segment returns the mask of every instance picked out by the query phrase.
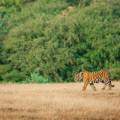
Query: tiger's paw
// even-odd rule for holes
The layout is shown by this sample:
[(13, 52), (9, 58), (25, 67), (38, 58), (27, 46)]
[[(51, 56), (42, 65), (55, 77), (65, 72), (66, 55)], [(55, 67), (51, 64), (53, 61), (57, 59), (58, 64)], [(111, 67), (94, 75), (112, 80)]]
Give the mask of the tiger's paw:
[(105, 88), (102, 88), (102, 90), (105, 90)]
[(115, 85), (111, 85), (111, 87), (115, 87)]

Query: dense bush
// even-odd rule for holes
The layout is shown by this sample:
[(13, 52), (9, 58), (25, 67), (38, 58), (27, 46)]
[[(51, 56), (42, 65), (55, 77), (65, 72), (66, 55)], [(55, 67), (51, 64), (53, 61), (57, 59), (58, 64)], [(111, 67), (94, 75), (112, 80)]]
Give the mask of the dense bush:
[(75, 5), (86, 6), (90, 5), (90, 3), (94, 0), (66, 0), (66, 2), (67, 2), (71, 5)]
[(34, 72), (30, 74), (30, 78), (29, 76), (26, 80), (27, 83), (31, 82), (29, 83), (48, 83), (49, 82), (48, 79), (47, 79), (44, 77), (40, 75), (38, 74), (40, 73)]
[(3, 76), (3, 80), (7, 82), (20, 82), (24, 81), (26, 77), (24, 73), (22, 72), (20, 72), (16, 70), (13, 70), (7, 73)]
[[(52, 0), (50, 1), (46, 0), (37, 1), (26, 1), (32, 4), (26, 4), (20, 3), (20, 9), (17, 9), (18, 6), (14, 5), (13, 7), (7, 7), (3, 5), (1, 14), (5, 14), (0, 21), (2, 21), (0, 26), (1, 28), (0, 34), (1, 34), (0, 38), (2, 41), (0, 47), (1, 54), (0, 59), (0, 63), (3, 65), (9, 64), (11, 66), (11, 71), (6, 71), (6, 73), (3, 77), (3, 80), (12, 80), (17, 82), (26, 80), (26, 82), (38, 82), (42, 83), (47, 82), (55, 82), (72, 81), (74, 73), (79, 71), (84, 70), (94, 71), (102, 69), (107, 69), (110, 73), (112, 79), (119, 79), (120, 69), (120, 21), (119, 9), (120, 7), (119, 0), (113, 1), (114, 0), (109, 1), (101, 0), (102, 1), (90, 0), (77, 1), (71, 0), (62, 1)], [(69, 5), (75, 5), (74, 9), (70, 11), (65, 11), (65, 7), (67, 10)], [(63, 17), (61, 14), (63, 11), (67, 12)], [(5, 28), (8, 31), (4, 32)]]

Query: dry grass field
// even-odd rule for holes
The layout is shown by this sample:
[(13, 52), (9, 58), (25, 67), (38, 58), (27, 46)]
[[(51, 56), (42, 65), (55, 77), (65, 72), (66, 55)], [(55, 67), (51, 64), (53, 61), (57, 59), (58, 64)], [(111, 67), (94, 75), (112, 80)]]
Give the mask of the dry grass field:
[(116, 86), (111, 91), (107, 90), (103, 91), (101, 90), (102, 84), (96, 84), (97, 90), (95, 93), (90, 87), (88, 87), (86, 92), (82, 92), (81, 90), (83, 83), (74, 83), (46, 84), (0, 84), (0, 120), (120, 120), (120, 82), (114, 82), (112, 83)]

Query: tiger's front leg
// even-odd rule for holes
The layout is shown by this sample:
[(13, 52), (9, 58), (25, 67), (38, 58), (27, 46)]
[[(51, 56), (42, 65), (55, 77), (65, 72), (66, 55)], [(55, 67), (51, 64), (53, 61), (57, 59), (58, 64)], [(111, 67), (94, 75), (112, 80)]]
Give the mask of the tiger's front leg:
[(93, 90), (96, 91), (96, 87), (95, 87), (93, 82), (90, 82), (90, 85)]
[(84, 84), (82, 90), (83, 91), (85, 91), (87, 87), (89, 82), (87, 80), (85, 81), (84, 79)]
[(102, 90), (106, 90), (105, 89), (107, 85), (108, 84), (104, 84), (104, 87), (103, 85)]

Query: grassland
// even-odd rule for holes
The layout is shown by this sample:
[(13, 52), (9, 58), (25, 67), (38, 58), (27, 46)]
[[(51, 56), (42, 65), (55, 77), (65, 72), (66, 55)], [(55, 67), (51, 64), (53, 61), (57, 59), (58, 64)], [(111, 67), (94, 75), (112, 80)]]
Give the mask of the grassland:
[(103, 91), (101, 90), (102, 84), (96, 84), (97, 90), (95, 93), (89, 86), (84, 94), (81, 90), (83, 83), (68, 83), (62, 84), (64, 83), (54, 84), (0, 84), (0, 120), (119, 120), (120, 118), (120, 83), (118, 82), (114, 82), (115, 87), (111, 91), (107, 90)]

